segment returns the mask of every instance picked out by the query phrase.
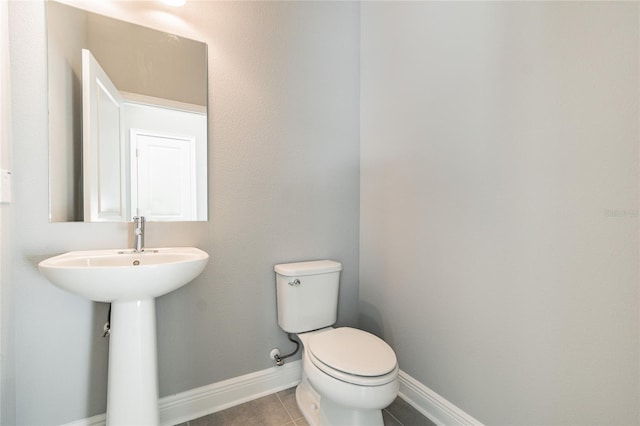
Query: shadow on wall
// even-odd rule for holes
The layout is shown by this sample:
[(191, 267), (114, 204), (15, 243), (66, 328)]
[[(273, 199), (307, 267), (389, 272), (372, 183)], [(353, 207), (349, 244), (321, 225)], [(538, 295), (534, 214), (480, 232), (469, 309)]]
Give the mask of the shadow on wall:
[(91, 341), (90, 368), (91, 368), (88, 379), (88, 384), (89, 394), (86, 401), (87, 407), (87, 412), (97, 415), (106, 412), (106, 402), (108, 377), (109, 336), (104, 336), (104, 325), (108, 321), (110, 304), (108, 303), (92, 302), (92, 321), (90, 341)]
[(385, 336), (382, 317), (378, 308), (371, 304), (361, 301), (359, 305), (359, 325), (360, 329), (367, 331), (375, 335), (388, 342), (392, 341), (392, 336)]

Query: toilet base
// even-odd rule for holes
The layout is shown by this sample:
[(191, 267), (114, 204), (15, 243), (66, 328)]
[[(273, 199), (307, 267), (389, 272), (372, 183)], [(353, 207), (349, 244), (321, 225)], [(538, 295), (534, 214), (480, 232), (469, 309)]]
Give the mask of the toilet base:
[(307, 422), (311, 426), (342, 426), (346, 425), (355, 426), (383, 426), (382, 410), (376, 409), (356, 409), (340, 405), (326, 398), (323, 398), (314, 390), (303, 371), (302, 380), (296, 389), (296, 401)]
[(298, 406), (305, 418), (305, 419), (310, 426), (319, 426), (319, 413), (321, 397), (311, 387), (303, 371), (303, 376), (301, 381), (296, 388), (296, 401)]

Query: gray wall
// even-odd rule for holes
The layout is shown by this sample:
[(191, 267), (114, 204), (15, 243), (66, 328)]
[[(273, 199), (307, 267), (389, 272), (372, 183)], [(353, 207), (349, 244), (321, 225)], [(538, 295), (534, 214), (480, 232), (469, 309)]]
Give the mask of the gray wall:
[[(355, 3), (229, 2), (191, 2), (167, 15), (159, 3), (141, 2), (94, 2), (97, 11), (209, 43), (210, 166), (210, 222), (174, 224), (148, 223), (147, 246), (198, 246), (212, 256), (206, 271), (190, 285), (157, 300), (160, 394), (164, 396), (274, 366), (267, 354), (273, 346), (291, 347), (284, 333), (277, 327), (273, 264), (307, 259), (332, 258), (344, 263), (339, 314), (339, 324), (357, 325), (359, 185), (358, 92), (359, 6)], [(44, 2), (10, 2), (14, 139), (13, 273), (12, 283), (15, 327), (16, 425), (59, 424), (105, 412), (108, 341), (99, 337), (107, 312), (105, 304), (94, 304), (53, 287), (40, 276), (35, 266), (41, 259), (66, 251), (131, 245), (131, 226), (124, 224), (48, 223), (47, 218), (47, 104)], [(13, 413), (3, 412), (3, 423), (13, 423)]]
[[(276, 324), (272, 265), (277, 262), (328, 257), (344, 262), (339, 323), (356, 325), (360, 268), (360, 325), (384, 336), (396, 348), (402, 369), (482, 421), (493, 424), (638, 424), (638, 4), (634, 3), (366, 3), (352, 3), (189, 2), (175, 20), (149, 8), (150, 2), (95, 2), (97, 11), (209, 42), (210, 160), (210, 222), (148, 225), (149, 246), (192, 245), (208, 250), (213, 259), (203, 275), (185, 288), (158, 300), (159, 361), (162, 396), (269, 367), (268, 349), (289, 345)], [(12, 244), (1, 253), (13, 253), (9, 286), (2, 268), (2, 326), (16, 325), (3, 336), (3, 388), (2, 424), (60, 424), (105, 411), (107, 341), (98, 337), (107, 309), (56, 289), (37, 274), (36, 263), (47, 256), (70, 250), (130, 245), (130, 226), (122, 224), (47, 223), (47, 127), (44, 5), (40, 2), (10, 2), (13, 115), (14, 201), (10, 210)], [(13, 315), (7, 319), (6, 304), (13, 306)]]
[[(2, 203), (0, 207), (0, 423), (5, 424), (15, 423), (13, 415), (15, 411), (15, 383), (13, 331), (11, 285), (11, 248), (10, 244), (11, 214), (11, 205)], [(0, 3), (0, 167), (7, 170), (11, 168), (10, 155), (11, 122), (10, 81), (8, 3)], [(5, 412), (12, 415), (5, 416)]]
[(486, 424), (638, 425), (638, 314), (638, 116), (638, 38), (638, 2), (363, 2), (361, 20), (361, 179), (360, 307), (361, 325), (384, 336), (396, 350), (403, 370)]

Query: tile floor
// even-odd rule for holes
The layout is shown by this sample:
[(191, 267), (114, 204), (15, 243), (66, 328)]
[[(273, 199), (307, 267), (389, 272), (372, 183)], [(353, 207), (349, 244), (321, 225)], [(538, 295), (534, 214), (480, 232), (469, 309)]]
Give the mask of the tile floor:
[[(304, 426), (308, 425), (297, 406), (295, 398), (295, 388), (292, 388), (270, 395), (184, 423), (177, 426)], [(398, 398), (383, 411), (384, 426), (436, 426), (432, 422), (400, 398)]]

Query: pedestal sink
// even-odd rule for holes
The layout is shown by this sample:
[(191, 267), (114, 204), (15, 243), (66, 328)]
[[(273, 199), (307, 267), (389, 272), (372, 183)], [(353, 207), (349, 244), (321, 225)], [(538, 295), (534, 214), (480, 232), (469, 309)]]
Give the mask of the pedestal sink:
[(190, 247), (147, 249), (137, 254), (131, 250), (98, 250), (70, 252), (44, 260), (38, 265), (41, 272), (47, 279), (60, 288), (94, 301), (112, 303), (109, 360), (107, 412), (107, 425), (159, 425), (156, 334), (155, 321), (155, 298), (170, 292), (190, 282), (203, 271), (209, 257), (204, 251)]

